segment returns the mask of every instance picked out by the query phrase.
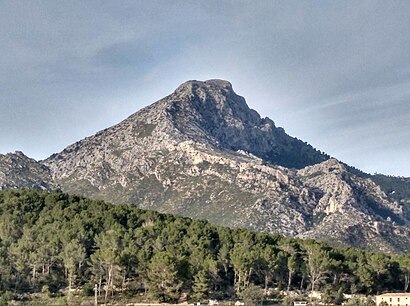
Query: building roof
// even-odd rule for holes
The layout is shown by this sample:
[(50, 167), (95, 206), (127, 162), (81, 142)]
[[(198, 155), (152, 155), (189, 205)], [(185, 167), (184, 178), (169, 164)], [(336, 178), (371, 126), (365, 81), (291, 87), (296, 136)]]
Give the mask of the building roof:
[(377, 296), (406, 296), (410, 297), (410, 293), (386, 293), (382, 294)]

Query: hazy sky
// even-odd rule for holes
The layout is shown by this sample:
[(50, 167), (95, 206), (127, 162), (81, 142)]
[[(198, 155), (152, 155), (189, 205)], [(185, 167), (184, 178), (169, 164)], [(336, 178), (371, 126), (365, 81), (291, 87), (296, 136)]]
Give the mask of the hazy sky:
[(289, 133), (341, 160), (369, 172), (410, 176), (410, 1), (222, 1), (113, 1), (16, 1), (0, 1), (0, 153), (19, 150), (36, 159), (43, 159), (72, 143), (120, 121), (136, 111), (170, 93), (181, 83), (190, 79), (202, 80), (218, 78), (230, 80), (236, 92), (245, 97), (249, 105), (263, 116), (268, 116)]

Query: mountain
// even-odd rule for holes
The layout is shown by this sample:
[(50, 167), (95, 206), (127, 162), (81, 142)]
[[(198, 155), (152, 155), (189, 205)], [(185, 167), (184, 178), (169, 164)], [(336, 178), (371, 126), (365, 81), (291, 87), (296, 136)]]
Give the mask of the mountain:
[(51, 172), (50, 184), (61, 186), (62, 190), (116, 203), (132, 203), (144, 208), (209, 220), (214, 223), (260, 231), (276, 232), (290, 237), (315, 238), (326, 240), (334, 244), (346, 244), (390, 252), (410, 252), (410, 220), (405, 208), (407, 204), (391, 197), (369, 177), (315, 149), (310, 145), (288, 135), (268, 118), (261, 118), (258, 113), (247, 106), (245, 99), (234, 92), (229, 82), (220, 80), (203, 81), (190, 81), (179, 86), (172, 94), (132, 115), (120, 123), (72, 145), (38, 164)]
[(33, 159), (30, 158), (19, 151), (14, 152), (16, 153), (0, 154), (0, 189), (20, 188), (47, 189), (55, 188), (56, 186), (52, 183), (50, 171), (48, 167), (39, 163)]

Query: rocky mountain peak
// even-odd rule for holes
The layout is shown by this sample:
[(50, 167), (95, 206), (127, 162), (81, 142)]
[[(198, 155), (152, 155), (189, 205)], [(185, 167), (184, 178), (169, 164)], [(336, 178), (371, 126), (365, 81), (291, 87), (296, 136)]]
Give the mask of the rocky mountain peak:
[(235, 93), (230, 82), (222, 80), (210, 80), (206, 81), (188, 81), (178, 87), (175, 92), (161, 102), (167, 104), (166, 111), (168, 116), (176, 130), (191, 140), (197, 143), (204, 143), (222, 149), (233, 151), (243, 150), (250, 153), (271, 163), (294, 168), (300, 168), (326, 160), (328, 157), (297, 139), (287, 135), (282, 128), (277, 128), (272, 120), (268, 118), (263, 118), (254, 110), (249, 107), (244, 98)]
[(5, 161), (7, 161), (11, 163), (20, 161), (25, 162), (27, 162), (34, 161), (34, 160), (25, 155), (22, 151), (16, 151), (12, 153), (0, 154), (0, 158)]
[(306, 167), (303, 169), (299, 170), (299, 174), (303, 176), (311, 176), (317, 174), (328, 174), (341, 175), (347, 172), (348, 171), (346, 165), (334, 158), (329, 158), (329, 159), (322, 162), (321, 163)]
[(44, 189), (50, 189), (56, 186), (51, 182), (50, 170), (47, 167), (28, 157), (22, 151), (15, 151), (14, 153), (0, 154), (0, 189), (11, 188), (19, 188), (23, 187), (27, 188)]
[(25, 158), (23, 157), (29, 158), (21, 151), (17, 151), (19, 150), (15, 151), (14, 153), (8, 153), (8, 155), (13, 155), (21, 157)]
[(235, 93), (230, 82), (222, 80), (210, 80), (206, 81), (188, 81), (179, 86), (169, 99), (174, 107), (179, 110), (183, 110), (186, 112), (196, 112), (200, 115), (205, 116), (204, 120), (212, 120), (216, 118), (222, 119), (229, 124), (235, 123), (239, 125), (248, 124), (252, 124), (260, 120), (259, 114), (255, 111), (249, 108), (244, 98)]
[(185, 82), (178, 87), (175, 91), (176, 92), (181, 93), (188, 92), (192, 92), (197, 90), (208, 91), (212, 90), (215, 91), (225, 91), (226, 93), (231, 92), (229, 93), (233, 92), (233, 88), (231, 83), (229, 81), (217, 79), (210, 79), (212, 80), (202, 81), (192, 80)]
[[(88, 190), (85, 195), (92, 195), (97, 187), (100, 191), (108, 181), (114, 181), (124, 187), (132, 183), (135, 178), (135, 171), (142, 174), (152, 171), (155, 167), (154, 159), (170, 152), (182, 154), (181, 150), (187, 150), (182, 144), (189, 143), (198, 150), (218, 151), (224, 154), (235, 154), (239, 151), (247, 153), (268, 163), (294, 168), (300, 168), (327, 160), (327, 156), (305, 143), (286, 134), (283, 129), (275, 127), (273, 121), (268, 118), (261, 118), (257, 112), (249, 108), (244, 98), (234, 93), (231, 83), (222, 80), (188, 81), (181, 85), (170, 95), (137, 112), (118, 124), (69, 146), (60, 153), (54, 154), (42, 163), (50, 168), (52, 177), (60, 183), (70, 181), (73, 186), (66, 191), (77, 191), (77, 187)], [(191, 157), (198, 153), (190, 152)]]

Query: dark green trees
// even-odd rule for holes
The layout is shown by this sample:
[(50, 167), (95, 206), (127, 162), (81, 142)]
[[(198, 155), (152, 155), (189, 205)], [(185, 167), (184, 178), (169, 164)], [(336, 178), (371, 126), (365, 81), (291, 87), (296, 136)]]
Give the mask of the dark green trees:
[[(185, 296), (192, 301), (203, 301), (208, 299), (243, 298), (253, 297), (253, 303), (260, 304), (260, 294), (265, 295), (274, 287), (285, 290), (319, 290), (323, 292), (376, 293), (382, 290), (409, 290), (410, 274), (410, 256), (406, 254), (395, 256), (371, 253), (351, 248), (331, 248), (323, 243), (307, 240), (296, 240), (263, 233), (256, 233), (240, 229), (230, 229), (212, 225), (207, 222), (140, 210), (133, 206), (109, 204), (60, 193), (51, 193), (26, 190), (0, 191), (0, 290), (16, 293), (29, 292), (39, 292), (46, 285), (50, 291), (65, 290), (68, 296), (72, 288), (97, 286), (100, 295), (107, 300), (119, 294), (142, 294), (155, 300), (173, 302)], [(328, 294), (329, 300), (338, 298)]]
[(177, 259), (172, 257), (166, 252), (159, 252), (153, 256), (148, 267), (147, 273), (149, 284), (148, 282), (149, 289), (153, 297), (158, 300), (162, 302), (173, 302), (177, 301), (181, 294), (180, 290), (183, 284), (179, 275), (178, 267), (178, 263)]

